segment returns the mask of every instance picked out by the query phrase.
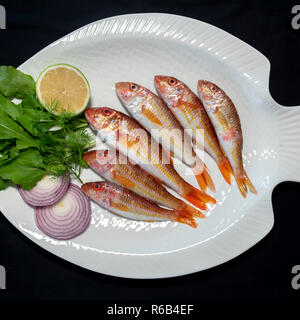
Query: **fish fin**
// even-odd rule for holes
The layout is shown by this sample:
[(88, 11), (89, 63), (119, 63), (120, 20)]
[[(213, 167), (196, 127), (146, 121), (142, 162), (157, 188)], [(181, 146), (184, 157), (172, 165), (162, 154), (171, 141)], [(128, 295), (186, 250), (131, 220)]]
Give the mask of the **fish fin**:
[(124, 176), (123, 175), (115, 174), (114, 177), (115, 180), (121, 185), (127, 188), (129, 188), (134, 189), (135, 185), (136, 184)]
[[(207, 187), (211, 190), (211, 191), (216, 192), (215, 186), (206, 166), (202, 161), (203, 160), (199, 160), (203, 163), (197, 164), (194, 169), (193, 167), (193, 172), (199, 186), (202, 191), (206, 191)], [(199, 165), (203, 168), (201, 170), (199, 167)]]
[(192, 217), (199, 218), (204, 218), (206, 217), (202, 212), (187, 204), (184, 205), (186, 206), (184, 206), (179, 210), (185, 211), (190, 214), (194, 216)]
[(232, 175), (234, 175), (232, 167), (228, 158), (226, 157), (224, 158), (227, 159), (223, 161), (225, 161), (225, 165), (227, 169), (230, 173)]
[(247, 191), (247, 187), (244, 182), (244, 178), (242, 177), (235, 177), (236, 182), (240, 191), (240, 192), (245, 199), (246, 197)]
[(257, 190), (256, 189), (250, 180), (245, 171), (244, 169), (245, 181), (245, 183), (249, 189), (253, 194), (257, 194)]
[(217, 163), (218, 166), (220, 171), (224, 178), (227, 183), (231, 185), (231, 176), (233, 173), (232, 168), (229, 161), (225, 156), (222, 160)]
[(191, 203), (198, 208), (205, 211), (208, 209), (206, 204), (203, 201), (196, 198), (189, 194), (184, 196), (184, 199)]
[(193, 187), (194, 186), (189, 185), (188, 192), (182, 196), (186, 199), (186, 200), (194, 205), (200, 209), (204, 210), (208, 210), (207, 209), (206, 203), (211, 203), (216, 204), (216, 200), (212, 197), (205, 193), (200, 191)]
[(193, 215), (190, 214), (184, 211), (176, 210), (175, 209), (176, 215), (176, 216), (174, 220), (177, 222), (183, 223), (188, 225), (194, 228), (197, 228), (197, 224), (195, 220), (194, 219)]
[(247, 194), (248, 190), (249, 189), (252, 193), (257, 194), (257, 192), (254, 186), (248, 177), (245, 171), (244, 172), (242, 175), (238, 176), (236, 174), (235, 178), (239, 189), (243, 197), (245, 198)]
[(205, 192), (207, 188), (207, 185), (203, 176), (202, 173), (200, 174), (194, 174), (198, 184), (201, 190)]
[(212, 192), (216, 192), (216, 189), (213, 181), (210, 174), (209, 175), (209, 171), (207, 167), (205, 166), (203, 174), (205, 180), (208, 187)]

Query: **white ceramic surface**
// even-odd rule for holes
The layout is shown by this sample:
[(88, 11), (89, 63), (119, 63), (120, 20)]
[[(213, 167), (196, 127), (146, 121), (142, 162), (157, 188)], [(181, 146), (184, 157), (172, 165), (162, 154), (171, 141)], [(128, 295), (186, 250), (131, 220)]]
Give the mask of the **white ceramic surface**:
[[(299, 180), (300, 171), (299, 134), (300, 111), (298, 107), (286, 108), (279, 105), (271, 98), (268, 88), (270, 63), (262, 54), (235, 37), (217, 28), (202, 22), (183, 17), (164, 14), (137, 14), (114, 17), (95, 22), (77, 30), (50, 45), (21, 65), (20, 69), (36, 78), (46, 66), (58, 63), (68, 63), (76, 66), (85, 74), (91, 85), (93, 106), (111, 106), (124, 111), (114, 92), (114, 83), (120, 81), (134, 81), (154, 90), (153, 76), (157, 74), (173, 75), (184, 81), (196, 92), (197, 79), (212, 80), (225, 90), (235, 103), (241, 119), (244, 137), (244, 148), (243, 153), (246, 170), (258, 191), (258, 195), (249, 194), (246, 200), (242, 198), (234, 181), (230, 187), (223, 180), (214, 162), (205, 153), (205, 161), (211, 172), (217, 189), (216, 198), (220, 204), (216, 205), (205, 220), (198, 220), (199, 226), (195, 230), (187, 226), (171, 222), (149, 223), (131, 221), (119, 218), (94, 204), (91, 224), (85, 233), (70, 241), (59, 241), (49, 238), (38, 230), (34, 222), (33, 209), (26, 205), (15, 188), (10, 188), (0, 193), (0, 203), (1, 211), (15, 227), (40, 246), (56, 255), (85, 268), (110, 275), (132, 278), (160, 278), (182, 275), (210, 268), (236, 257), (262, 239), (271, 229), (274, 222), (271, 203), (271, 194), (275, 185), (284, 180)], [(84, 170), (83, 182), (99, 179), (91, 170)], [(184, 174), (183, 168), (179, 168), (185, 179), (196, 186), (195, 177)]]

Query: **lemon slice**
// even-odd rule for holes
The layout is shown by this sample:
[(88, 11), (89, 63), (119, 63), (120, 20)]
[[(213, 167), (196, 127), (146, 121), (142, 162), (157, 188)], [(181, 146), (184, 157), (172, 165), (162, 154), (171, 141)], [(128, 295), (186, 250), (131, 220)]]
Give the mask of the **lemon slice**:
[(56, 64), (48, 67), (41, 72), (36, 83), (36, 94), (41, 104), (48, 110), (56, 114), (59, 114), (64, 111), (72, 113), (76, 115), (84, 111), (86, 108), (90, 99), (90, 87), (86, 78), (80, 70), (73, 66), (66, 64)]

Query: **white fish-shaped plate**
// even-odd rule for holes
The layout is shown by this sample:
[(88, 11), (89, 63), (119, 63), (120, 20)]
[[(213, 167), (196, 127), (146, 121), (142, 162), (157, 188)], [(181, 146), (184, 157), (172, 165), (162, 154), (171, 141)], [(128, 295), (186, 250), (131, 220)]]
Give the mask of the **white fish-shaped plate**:
[[(86, 76), (91, 86), (92, 95), (91, 106), (111, 106), (126, 113), (114, 92), (114, 83), (121, 81), (136, 82), (154, 91), (153, 77), (157, 74), (170, 75), (181, 79), (196, 93), (197, 80), (202, 79), (210, 80), (222, 88), (232, 99), (240, 116), (244, 139), (243, 158), (246, 171), (257, 189), (258, 195), (248, 194), (246, 199), (242, 198), (234, 181), (231, 186), (224, 181), (214, 161), (205, 154), (204, 160), (209, 168), (217, 190), (215, 196), (219, 204), (214, 206), (206, 219), (198, 220), (198, 229), (193, 229), (185, 225), (172, 222), (147, 223), (123, 219), (112, 214), (93, 203), (92, 223), (85, 233), (69, 241), (60, 241), (52, 239), (40, 232), (34, 221), (33, 209), (24, 203), (16, 189), (12, 187), (0, 193), (0, 210), (16, 228), (41, 247), (66, 260), (83, 267), (100, 273), (129, 278), (163, 278), (177, 276), (204, 270), (225, 262), (239, 255), (260, 241), (272, 228), (274, 221), (271, 200), (272, 189), (279, 183), (286, 180), (300, 181), (300, 107), (287, 108), (277, 104), (271, 97), (268, 87), (270, 63), (262, 54), (239, 39), (211, 25), (185, 17), (156, 13), (118, 16), (94, 22), (77, 30), (46, 47), (18, 68), (36, 78), (46, 66), (58, 63), (69, 63), (79, 68)], [(187, 173), (185, 168), (178, 165), (177, 169), (187, 181), (197, 187), (197, 183), (193, 175)], [(83, 176), (84, 182), (100, 179), (90, 170), (85, 170)]]

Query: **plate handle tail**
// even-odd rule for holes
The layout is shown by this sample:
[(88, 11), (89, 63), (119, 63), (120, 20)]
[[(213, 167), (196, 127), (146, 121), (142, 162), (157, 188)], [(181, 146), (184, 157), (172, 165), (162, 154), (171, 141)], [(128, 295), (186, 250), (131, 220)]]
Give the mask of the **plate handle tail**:
[(279, 126), (279, 148), (280, 182), (285, 181), (291, 181), (300, 182), (300, 106), (293, 107), (281, 107), (278, 112)]

